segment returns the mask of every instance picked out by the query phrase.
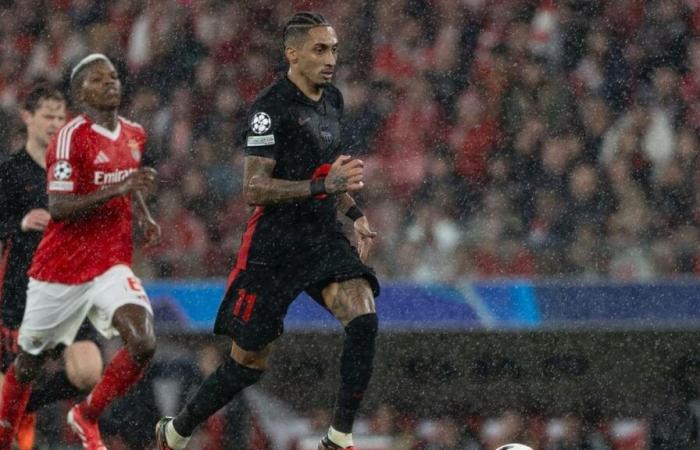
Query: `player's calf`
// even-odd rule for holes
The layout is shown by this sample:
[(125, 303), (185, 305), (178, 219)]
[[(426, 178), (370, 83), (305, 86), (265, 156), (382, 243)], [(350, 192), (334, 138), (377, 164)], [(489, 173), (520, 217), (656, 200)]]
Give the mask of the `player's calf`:
[(319, 445), (319, 449), (337, 450), (339, 448), (349, 448), (353, 447), (352, 434), (352, 429), (356, 414), (359, 408), (373, 371), (373, 361), (375, 350), (375, 341), (378, 330), (378, 321), (376, 313), (370, 313), (354, 318), (345, 328), (345, 336), (341, 361), (341, 382), (337, 398), (333, 420), (327, 435)]
[[(202, 384), (195, 395), (173, 421), (166, 428), (169, 444), (176, 448), (175, 443), (192, 435), (194, 429), (226, 404), (239, 392), (245, 388), (254, 384), (261, 378), (264, 372), (256, 368), (244, 366), (232, 358), (227, 358)], [(171, 435), (175, 439), (170, 439)]]
[(28, 400), (31, 394), (32, 387), (31, 382), (23, 382), (19, 381), (16, 375), (16, 368), (13, 364), (7, 372), (2, 387), (2, 396), (0, 400), (0, 450), (9, 450), (12, 442), (17, 432), (19, 426), (20, 420), (24, 414)]

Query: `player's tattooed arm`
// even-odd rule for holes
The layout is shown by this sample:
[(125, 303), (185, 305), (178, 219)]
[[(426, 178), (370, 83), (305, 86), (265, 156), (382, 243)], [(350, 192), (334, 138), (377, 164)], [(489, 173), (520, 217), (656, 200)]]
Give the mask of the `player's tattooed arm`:
[(129, 194), (133, 192), (149, 192), (154, 184), (156, 172), (153, 168), (144, 167), (131, 174), (123, 181), (85, 195), (67, 194), (55, 194), (49, 193), (49, 212), (53, 220), (58, 221), (79, 219), (92, 212), (98, 207), (113, 198)]
[(255, 156), (246, 156), (244, 166), (244, 196), (247, 204), (252, 205), (265, 205), (300, 199), (307, 198), (311, 195), (310, 188), (310, 183), (308, 180), (296, 181), (273, 178), (272, 174), (276, 163), (275, 159)]
[[(246, 201), (249, 205), (265, 205), (307, 198), (312, 195), (312, 180), (295, 181), (272, 178), (276, 162), (274, 159), (256, 156), (247, 156), (245, 160), (244, 175), (244, 194)], [(340, 156), (332, 165), (324, 181), (323, 192), (327, 194), (339, 194), (348, 191), (354, 191), (363, 188), (363, 162), (348, 156)]]

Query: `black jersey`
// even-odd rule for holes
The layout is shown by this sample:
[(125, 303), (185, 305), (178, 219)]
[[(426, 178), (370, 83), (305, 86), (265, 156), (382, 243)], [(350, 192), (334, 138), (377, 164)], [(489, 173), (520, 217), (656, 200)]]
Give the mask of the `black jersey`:
[[(273, 178), (299, 181), (324, 176), (342, 150), (340, 128), (340, 122), (343, 111), (343, 100), (340, 91), (333, 85), (326, 86), (319, 101), (313, 101), (304, 94), (285, 76), (264, 90), (251, 106), (245, 138), (246, 155), (270, 158), (276, 161)], [(322, 198), (309, 198), (256, 208), (248, 224), (239, 255), (237, 267), (245, 268), (246, 262), (262, 264), (285, 264), (289, 257), (302, 253), (311, 246), (323, 245), (323, 239), (328, 233), (341, 232), (342, 227), (337, 218), (337, 198), (333, 194)]]
[(0, 294), (0, 316), (5, 327), (18, 328), (21, 323), (25, 307), (28, 282), (27, 271), (43, 233), (35, 231), (22, 232), (20, 227), (22, 219), (30, 210), (38, 208), (47, 208), (48, 200), (45, 184), (46, 177), (44, 169), (35, 162), (25, 149), (14, 154), (0, 166), (0, 239), (2, 243), (2, 260), (0, 260)]

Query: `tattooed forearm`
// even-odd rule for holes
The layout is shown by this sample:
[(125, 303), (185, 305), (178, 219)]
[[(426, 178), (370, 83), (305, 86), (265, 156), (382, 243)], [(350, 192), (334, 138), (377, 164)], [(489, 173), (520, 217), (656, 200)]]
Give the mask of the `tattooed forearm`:
[(244, 178), (244, 195), (246, 202), (250, 205), (263, 205), (272, 204), (306, 198), (310, 197), (310, 180), (294, 181), (273, 178), (272, 175), (275, 165), (274, 159), (251, 156), (245, 157)]
[(334, 315), (344, 326), (358, 316), (376, 312), (372, 291), (367, 280), (363, 278), (357, 278), (336, 283), (332, 283), (323, 290), (323, 295), (326, 305)]

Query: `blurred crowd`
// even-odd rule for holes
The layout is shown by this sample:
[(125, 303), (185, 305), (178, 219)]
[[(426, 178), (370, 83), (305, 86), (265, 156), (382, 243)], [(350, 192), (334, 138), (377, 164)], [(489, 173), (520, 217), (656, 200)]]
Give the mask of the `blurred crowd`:
[(141, 272), (146, 278), (225, 276), (238, 247), (248, 210), (241, 197), (243, 154), (239, 137), (246, 124), (246, 109), (260, 89), (285, 72), (280, 31), (285, 19), (301, 8), (321, 11), (334, 24), (340, 40), (340, 59), (335, 82), (345, 94), (345, 151), (365, 159), (369, 177), (358, 201), (379, 234), (371, 261), (383, 277), (427, 281), (519, 276), (644, 279), (700, 273), (700, 178), (698, 168), (700, 117), (700, 2), (696, 0), (360, 0), (239, 0), (0, 0), (0, 156), (22, 145), (16, 105), (33, 81), (42, 78), (65, 85), (69, 66), (88, 52), (104, 52), (117, 63), (126, 88), (122, 114), (143, 124), (149, 133), (148, 159), (160, 172), (160, 189), (152, 203), (165, 233), (161, 245), (141, 252)]

